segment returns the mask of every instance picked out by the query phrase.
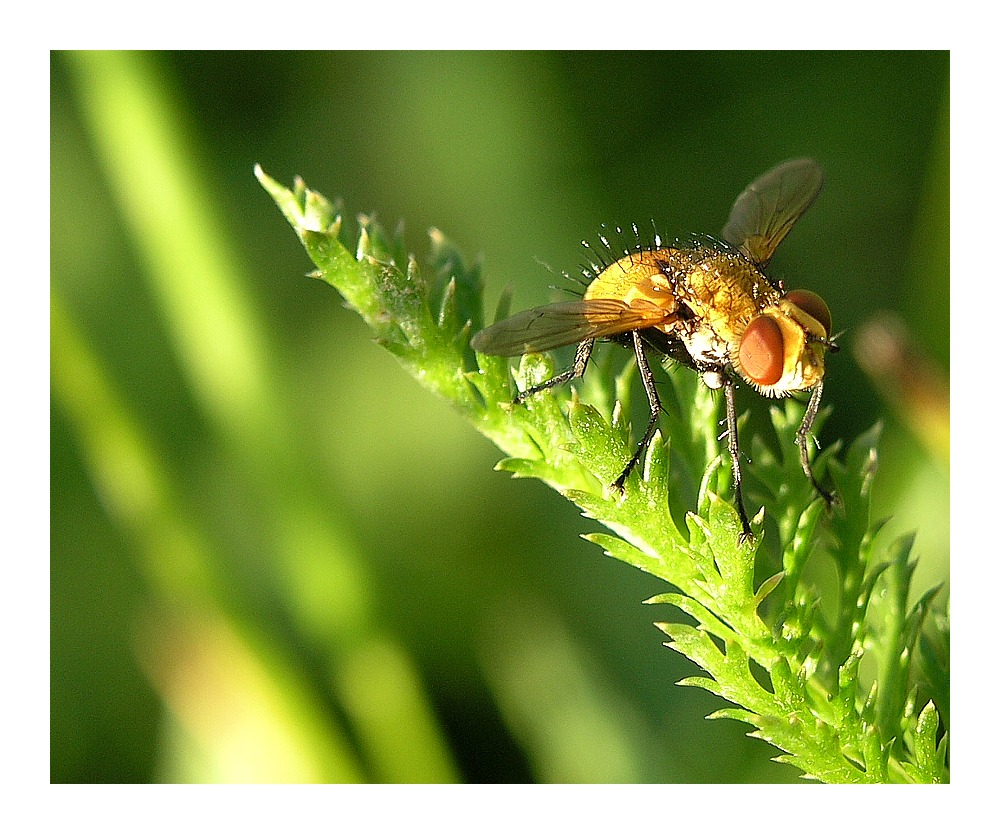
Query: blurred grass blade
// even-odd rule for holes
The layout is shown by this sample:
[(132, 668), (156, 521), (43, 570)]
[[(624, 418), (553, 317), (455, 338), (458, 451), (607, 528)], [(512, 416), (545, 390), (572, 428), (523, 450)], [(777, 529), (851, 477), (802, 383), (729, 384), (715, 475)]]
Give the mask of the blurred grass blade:
[[(296, 761), (296, 769), (283, 777), (306, 781), (360, 781), (362, 772), (346, 740), (324, 715), (295, 670), (287, 667), (262, 635), (251, 636), (254, 628), (230, 612), (224, 581), (217, 574), (218, 559), (199, 530), (189, 524), (167, 465), (76, 329), (53, 288), (51, 305), (52, 393), (75, 428), (80, 447), (100, 495), (114, 519), (134, 543), (138, 566), (171, 618), (159, 634), (144, 641), (173, 646), (151, 677), (201, 752), (200, 762), (214, 761), (210, 772), (224, 781), (260, 781), (277, 776), (268, 761), (271, 754)], [(250, 707), (254, 719), (239, 724), (198, 720), (219, 700)], [(244, 737), (248, 722), (257, 728), (253, 758), (227, 757), (224, 749), (236, 734)], [(283, 692), (283, 702), (260, 705), (264, 693)], [(214, 622), (214, 639), (195, 624), (209, 619)], [(203, 674), (193, 674), (191, 662), (203, 658)], [(220, 669), (243, 669), (240, 675), (221, 675)], [(176, 650), (181, 642), (193, 651), (187, 653)]]
[[(645, 783), (659, 780), (651, 763), (657, 760), (653, 746), (654, 733), (624, 693), (616, 692), (596, 672), (597, 667), (554, 614), (540, 605), (526, 606), (512, 603), (486, 624), (487, 637), (481, 657), (502, 714), (530, 758), (536, 780), (547, 783)], [(541, 624), (547, 640), (536, 640)]]
[(352, 725), (375, 770), (375, 781), (402, 783), (440, 783), (457, 781), (454, 766), (438, 737), (439, 729), (428, 713), (414, 710), (411, 705), (422, 703), (422, 684), (411, 657), (388, 635), (373, 635), (369, 640), (350, 651), (339, 666), (334, 685), (352, 721)]
[(140, 564), (149, 583), (167, 599), (205, 600), (221, 596), (221, 584), (216, 573), (217, 563), (180, 508), (167, 468), (122, 397), (113, 391), (108, 376), (81, 333), (77, 331), (55, 288), (50, 293), (51, 384), (53, 396), (72, 422), (97, 492), (114, 520), (136, 536), (144, 554)]
[[(273, 579), (297, 627), (318, 652), (326, 655), (334, 679), (341, 662), (370, 639), (387, 640), (376, 626), (371, 575), (308, 461), (307, 446), (283, 405), (274, 367), (276, 348), (268, 336), (250, 286), (220, 219), (222, 209), (192, 149), (196, 147), (181, 108), (153, 57), (139, 52), (78, 52), (70, 55), (80, 103), (114, 192), (131, 229), (164, 320), (192, 390), (243, 475), (246, 487), (266, 509), (262, 522), (270, 531), (276, 558)], [(425, 760), (427, 781), (445, 779), (440, 762), (448, 760), (447, 747), (437, 731), (420, 736), (426, 747), (406, 750), (410, 761), (405, 773), (395, 774), (389, 765), (382, 769), (387, 779), (411, 779)], [(428, 728), (435, 724), (427, 698), (409, 677), (386, 690), (400, 700), (395, 709)], [(381, 671), (388, 677), (397, 665)], [(391, 737), (379, 749), (391, 747)]]

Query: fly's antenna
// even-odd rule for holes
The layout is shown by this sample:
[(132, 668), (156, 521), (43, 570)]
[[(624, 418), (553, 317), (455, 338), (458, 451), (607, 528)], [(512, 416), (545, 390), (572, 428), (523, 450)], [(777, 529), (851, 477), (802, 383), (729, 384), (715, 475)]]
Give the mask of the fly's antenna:
[(837, 341), (844, 335), (845, 331), (841, 331), (831, 337), (827, 338), (818, 338), (817, 340), (827, 348), (832, 353), (837, 353), (841, 349)]

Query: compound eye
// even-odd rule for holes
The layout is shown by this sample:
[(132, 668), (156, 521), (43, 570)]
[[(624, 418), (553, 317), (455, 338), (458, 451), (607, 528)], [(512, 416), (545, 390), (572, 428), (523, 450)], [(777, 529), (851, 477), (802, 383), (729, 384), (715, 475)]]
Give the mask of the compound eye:
[(784, 365), (784, 344), (780, 327), (772, 317), (761, 315), (750, 322), (742, 338), (739, 349), (739, 359), (743, 373), (751, 382), (764, 386), (774, 385), (781, 379)]
[(829, 337), (832, 332), (832, 318), (829, 308), (823, 299), (815, 293), (807, 290), (794, 290), (787, 293), (785, 298), (804, 312), (820, 323), (825, 329), (825, 336)]

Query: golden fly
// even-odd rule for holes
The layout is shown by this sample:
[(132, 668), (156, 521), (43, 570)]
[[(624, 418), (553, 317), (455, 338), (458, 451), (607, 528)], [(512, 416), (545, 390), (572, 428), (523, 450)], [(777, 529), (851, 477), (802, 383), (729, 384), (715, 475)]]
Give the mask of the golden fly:
[(807, 441), (821, 402), (826, 350), (835, 351), (830, 310), (820, 296), (808, 290), (787, 290), (764, 272), (777, 247), (818, 196), (823, 184), (823, 169), (811, 159), (786, 160), (754, 181), (736, 198), (720, 241), (705, 237), (690, 245), (662, 246), (660, 240), (593, 267), (585, 276), (592, 278), (581, 299), (531, 308), (482, 330), (470, 341), (474, 350), (487, 355), (514, 356), (578, 344), (572, 368), (516, 395), (515, 405), (542, 391), (583, 376), (597, 339), (610, 339), (633, 349), (650, 408), (650, 420), (638, 446), (611, 488), (620, 493), (654, 436), (662, 409), (647, 356), (648, 347), (695, 370), (709, 388), (724, 390), (727, 444), (733, 467), (733, 488), (744, 539), (753, 536), (743, 499), (734, 390), (740, 378), (766, 397), (781, 397), (798, 392), (812, 392), (796, 437), (803, 472), (828, 505), (834, 496), (818, 484), (811, 467)]

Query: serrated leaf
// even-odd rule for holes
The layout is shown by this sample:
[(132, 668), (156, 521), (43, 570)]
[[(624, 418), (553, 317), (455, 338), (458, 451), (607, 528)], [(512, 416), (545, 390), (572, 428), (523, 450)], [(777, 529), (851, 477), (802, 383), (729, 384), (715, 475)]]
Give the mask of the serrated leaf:
[(669, 604), (685, 612), (698, 622), (701, 628), (725, 641), (738, 641), (739, 635), (712, 613), (707, 607), (691, 597), (681, 594), (668, 593), (659, 595), (655, 598), (656, 602)]
[[(724, 697), (720, 686), (717, 681), (710, 678), (697, 676), (682, 679), (676, 682), (678, 686), (693, 687), (703, 689), (711, 693), (720, 697)], [(673, 644), (664, 644), (669, 648), (673, 648)]]
[(759, 717), (750, 711), (734, 708), (724, 708), (714, 712), (707, 716), (707, 720), (728, 719), (734, 720), (756, 726), (755, 722)]
[(756, 607), (759, 607), (768, 596), (775, 590), (785, 577), (784, 570), (764, 580), (760, 585), (754, 595), (754, 600)]
[(944, 771), (944, 746), (938, 747), (937, 735), (939, 724), (939, 718), (937, 709), (932, 701), (927, 703), (918, 718), (914, 734), (914, 750), (916, 771), (920, 776), (920, 781), (939, 782), (946, 781), (946, 775)]
[(659, 577), (663, 572), (666, 565), (661, 557), (650, 555), (629, 543), (617, 537), (598, 533), (581, 536), (586, 540), (591, 542), (604, 549), (605, 553), (610, 556)]
[[(556, 368), (549, 355), (526, 355), (513, 368), (505, 358), (473, 354), (468, 339), (484, 323), (479, 265), (468, 266), (455, 245), (432, 229), (430, 262), (420, 262), (406, 250), (401, 224), (391, 236), (371, 217), (361, 217), (356, 252), (343, 245), (340, 207), (298, 181), (290, 191), (257, 169), (257, 176), (300, 238), (321, 279), (334, 286), (371, 327), (376, 338), (418, 381), (453, 405), (506, 453), (496, 469), (547, 482), (611, 532), (585, 536), (612, 556), (660, 578), (678, 590), (647, 600), (671, 604), (700, 624), (659, 623), (674, 650), (687, 656), (711, 677), (695, 676), (681, 682), (709, 690), (734, 704), (711, 715), (748, 722), (759, 736), (784, 752), (775, 758), (823, 781), (945, 780), (946, 732), (938, 742), (938, 713), (929, 701), (915, 720), (912, 713), (931, 691), (940, 703), (947, 700), (947, 676), (925, 672), (925, 667), (947, 668), (947, 616), (932, 610), (933, 592), (906, 610), (912, 571), (909, 541), (888, 554), (877, 539), (883, 521), (869, 518), (879, 425), (857, 438), (842, 455), (840, 441), (827, 442), (812, 458), (816, 476), (834, 485), (841, 503), (830, 513), (803, 475), (795, 442), (805, 404), (787, 399), (770, 410), (778, 444), (773, 449), (751, 437), (746, 491), (757, 539), (745, 542), (731, 492), (732, 462), (719, 454), (719, 399), (696, 374), (669, 361), (656, 381), (666, 410), (646, 453), (618, 496), (606, 489), (620, 474), (642, 430), (629, 425), (630, 403), (638, 387), (634, 360), (618, 372), (594, 362), (582, 382), (545, 390), (513, 406), (513, 394), (550, 379)], [(813, 561), (823, 558), (836, 564), (841, 586), (820, 605), (818, 591), (804, 579)], [(879, 647), (886, 659), (862, 704), (859, 693), (861, 647)], [(914, 652), (921, 656), (922, 681), (907, 681)], [(510, 306), (510, 293), (501, 296), (497, 316), (505, 316)], [(812, 427), (818, 437), (829, 411), (823, 409)], [(759, 512), (749, 499), (751, 489), (762, 493)], [(888, 603), (878, 621), (880, 590)], [(747, 415), (738, 416), (744, 439)]]

